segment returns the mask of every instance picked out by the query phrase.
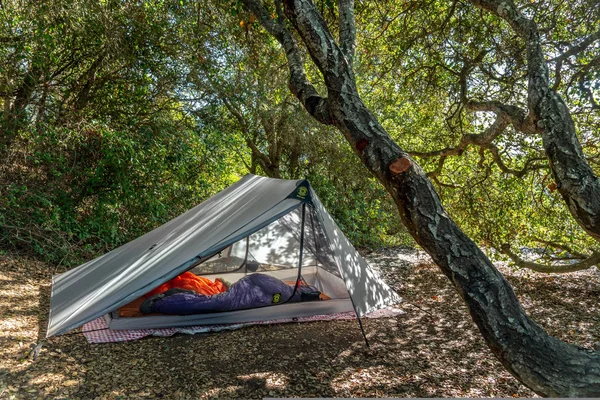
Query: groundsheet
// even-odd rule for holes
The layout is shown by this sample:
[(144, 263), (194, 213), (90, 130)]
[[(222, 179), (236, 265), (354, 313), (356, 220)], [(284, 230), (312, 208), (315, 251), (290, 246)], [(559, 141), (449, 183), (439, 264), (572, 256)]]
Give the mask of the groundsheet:
[[(294, 323), (320, 321), (356, 319), (356, 315), (353, 311), (340, 313), (307, 317), (277, 319), (273, 320), (242, 323), (214, 325), (208, 325), (184, 327), (120, 330), (115, 330), (109, 329), (106, 321), (103, 316), (85, 324), (82, 329), (83, 334), (89, 343), (103, 343), (122, 342), (135, 340), (150, 336), (154, 336), (165, 337), (174, 335), (178, 333), (187, 334), (193, 334), (215, 332), (238, 329), (249, 326), (288, 323)], [(402, 309), (389, 307), (366, 314), (363, 318), (378, 318), (393, 317), (403, 313)]]

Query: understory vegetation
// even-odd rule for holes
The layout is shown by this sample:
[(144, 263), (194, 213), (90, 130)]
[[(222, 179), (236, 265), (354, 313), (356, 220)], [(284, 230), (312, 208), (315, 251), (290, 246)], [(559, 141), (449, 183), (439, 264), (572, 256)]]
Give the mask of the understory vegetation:
[[(150, 1), (146, 2), (73, 2), (61, 1), (31, 3), (4, 0), (0, 12), (0, 251), (32, 254), (44, 261), (71, 266), (114, 248), (158, 226), (229, 185), (248, 172), (290, 179), (308, 178), (341, 227), (356, 245), (369, 247), (413, 243), (396, 217), (396, 209), (388, 194), (357, 160), (352, 149), (337, 132), (314, 122), (286, 87), (288, 71), (278, 45), (258, 24), (254, 15), (235, 2)], [(355, 69), (362, 96), (390, 134), (422, 162), (451, 215), (470, 236), (502, 258), (502, 246), (537, 248), (546, 262), (585, 260), (596, 247), (594, 240), (587, 236), (572, 217), (557, 191), (538, 137), (508, 127), (485, 143), (465, 140), (492, 128), (494, 113), (474, 104), (494, 97), (502, 101), (523, 102), (523, 53), (511, 34), (502, 39), (487, 35), (484, 28), (499, 25), (497, 20), (485, 16), (483, 23), (459, 2), (359, 4), (355, 15), (359, 26)], [(541, 8), (535, 1), (527, 6), (544, 29), (544, 44), (553, 60), (555, 89), (564, 94), (575, 120), (591, 166), (598, 169), (598, 43), (588, 39), (600, 12), (594, 2), (581, 1), (567, 8), (560, 1)], [(337, 8), (326, 1), (317, 3), (326, 18), (335, 19)], [(571, 48), (571, 57), (560, 55)]]
[(105, 2), (93, 3), (60, 1), (31, 4), (8, 1), (0, 9), (0, 153), (0, 251), (30, 254), (49, 262), (72, 266), (117, 247), (156, 227), (220, 191), (248, 173), (295, 179), (308, 178), (343, 228), (358, 245), (368, 246), (407, 242), (383, 189), (372, 179), (364, 179), (364, 171), (343, 142), (330, 132), (317, 127), (285, 91), (285, 71), (272, 59), (260, 59), (252, 46), (269, 46), (245, 35), (235, 16), (225, 15), (213, 4), (167, 2)]

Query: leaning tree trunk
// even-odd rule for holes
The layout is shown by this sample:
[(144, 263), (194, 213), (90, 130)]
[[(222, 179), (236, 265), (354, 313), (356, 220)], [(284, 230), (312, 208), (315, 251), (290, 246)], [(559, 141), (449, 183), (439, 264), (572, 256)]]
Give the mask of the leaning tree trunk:
[[(275, 0), (278, 16), (275, 21), (259, 0), (244, 0), (245, 5), (258, 17), (262, 25), (283, 45), (290, 68), (290, 88), (311, 115), (320, 122), (336, 126), (344, 135), (364, 164), (384, 185), (395, 201), (404, 224), (415, 239), (429, 254), (453, 284), (467, 305), (471, 315), (492, 351), (514, 376), (537, 393), (546, 396), (600, 396), (600, 357), (598, 353), (565, 343), (549, 335), (525, 314), (509, 284), (472, 240), (455, 224), (444, 209), (434, 188), (422, 169), (394, 142), (362, 101), (358, 93), (352, 69), (355, 30), (347, 27), (353, 25), (352, 0), (339, 0), (340, 17), (348, 19), (340, 22), (340, 46), (335, 40), (315, 6), (311, 0), (284, 0), (283, 7), (279, 0)], [(286, 18), (298, 32), (312, 59), (323, 75), (328, 92), (328, 98), (320, 97), (305, 75), (299, 49), (286, 24)]]

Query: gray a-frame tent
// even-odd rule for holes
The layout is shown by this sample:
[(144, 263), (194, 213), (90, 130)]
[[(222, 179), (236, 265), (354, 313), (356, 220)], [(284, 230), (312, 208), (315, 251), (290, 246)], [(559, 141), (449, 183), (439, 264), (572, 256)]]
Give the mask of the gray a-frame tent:
[[(241, 180), (185, 213), (150, 232), (108, 253), (71, 270), (53, 277), (49, 322), (46, 338), (62, 334), (104, 315), (111, 329), (123, 329), (234, 323), (326, 314), (355, 310), (358, 317), (380, 308), (400, 302), (399, 296), (372, 270), (339, 229), (306, 180), (285, 180), (246, 175)], [(274, 276), (282, 280), (301, 277), (332, 298), (326, 301), (282, 304), (251, 309), (183, 316), (171, 315), (134, 318), (119, 318), (115, 310), (188, 270), (207, 276), (222, 277), (232, 282), (250, 273), (259, 272)]]

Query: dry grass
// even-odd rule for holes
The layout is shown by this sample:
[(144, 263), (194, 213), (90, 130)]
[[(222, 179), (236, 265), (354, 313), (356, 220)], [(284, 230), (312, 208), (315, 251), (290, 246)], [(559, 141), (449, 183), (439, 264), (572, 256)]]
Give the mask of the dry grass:
[[(426, 262), (416, 260), (413, 251), (391, 249), (369, 256), (406, 300), (402, 307), (407, 313), (393, 319), (365, 320), (364, 324), (372, 345), (371, 349), (366, 349), (355, 320), (253, 327), (224, 333), (166, 338), (151, 338), (128, 343), (89, 345), (80, 334), (55, 338), (47, 343), (36, 361), (24, 358), (32, 343), (43, 337), (47, 317), (51, 267), (29, 259), (2, 257), (0, 263), (0, 398), (259, 398), (268, 396), (373, 397), (506, 397), (535, 395), (508, 374), (490, 353), (449, 282), (437, 269)], [(551, 333), (567, 341), (589, 346), (600, 340), (600, 321), (598, 310), (599, 279), (596, 270), (561, 276), (526, 275), (501, 268), (513, 285), (528, 312)]]

